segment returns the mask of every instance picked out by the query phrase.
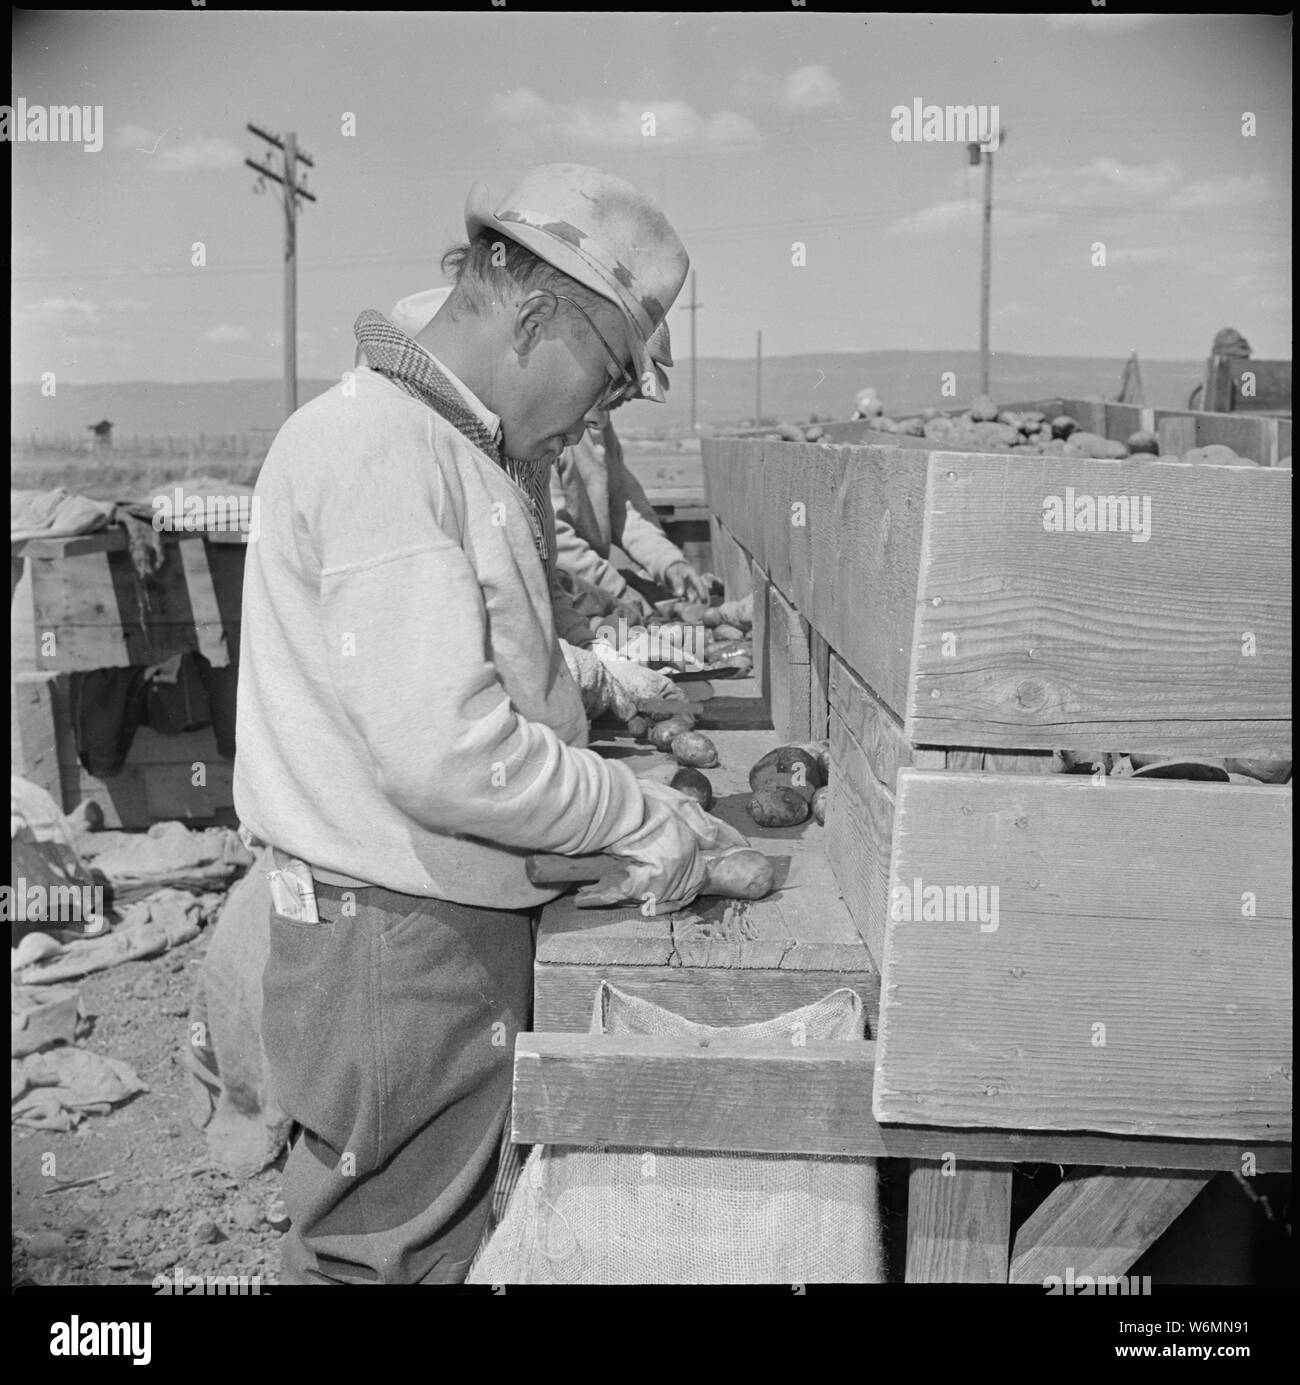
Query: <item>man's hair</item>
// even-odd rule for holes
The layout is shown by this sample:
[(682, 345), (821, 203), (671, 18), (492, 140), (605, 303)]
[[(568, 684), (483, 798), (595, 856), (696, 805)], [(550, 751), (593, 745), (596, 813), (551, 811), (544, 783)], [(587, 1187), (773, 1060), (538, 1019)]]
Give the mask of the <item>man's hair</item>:
[[(459, 307), (480, 316), (486, 310), (488, 295), (483, 290), (493, 290), (502, 295), (517, 292), (523, 295), (538, 289), (545, 289), (574, 299), (589, 313), (611, 301), (598, 295), (536, 255), (522, 244), (489, 229), (482, 229), (471, 243), (454, 245), (441, 258), (441, 271), (455, 286), (448, 304), (455, 318)], [(568, 313), (571, 329), (578, 339), (585, 340), (591, 332), (580, 314)]]

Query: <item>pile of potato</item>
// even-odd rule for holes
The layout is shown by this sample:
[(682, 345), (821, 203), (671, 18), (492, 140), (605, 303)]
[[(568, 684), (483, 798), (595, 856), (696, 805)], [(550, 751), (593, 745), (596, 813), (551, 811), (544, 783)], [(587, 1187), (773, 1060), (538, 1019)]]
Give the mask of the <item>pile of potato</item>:
[[(1051, 419), (1038, 410), (1018, 412), (1000, 409), (988, 395), (979, 395), (960, 415), (947, 415), (930, 407), (920, 415), (896, 420), (882, 413), (869, 421), (875, 431), (927, 439), (943, 449), (1119, 460), (1138, 455), (1162, 456), (1163, 460), (1205, 465), (1259, 465), (1255, 459), (1245, 458), (1223, 444), (1193, 449), (1183, 454), (1162, 454), (1157, 434), (1147, 431), (1134, 432), (1124, 444), (1083, 430), (1074, 418), (1064, 415)], [(784, 423), (768, 437), (774, 440), (826, 442), (823, 428), (815, 424), (806, 429)], [(1289, 456), (1278, 464), (1289, 468)]]
[(811, 816), (820, 824), (824, 824), (829, 780), (829, 741), (821, 741), (781, 746), (762, 757), (750, 770), (749, 782), (753, 795), (747, 805), (747, 812), (759, 826), (786, 827), (799, 825)]

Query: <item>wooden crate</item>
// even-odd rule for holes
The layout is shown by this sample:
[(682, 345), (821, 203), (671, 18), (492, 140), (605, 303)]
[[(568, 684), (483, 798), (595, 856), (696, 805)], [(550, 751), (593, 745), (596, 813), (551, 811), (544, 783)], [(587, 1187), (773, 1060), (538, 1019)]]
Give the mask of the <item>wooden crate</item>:
[[(751, 558), (751, 580), (766, 592), (764, 684), (772, 707), (807, 707), (777, 727), (789, 739), (815, 724), (827, 724), (836, 768), (828, 808), (828, 848), (849, 908), (877, 960), (883, 951), (887, 876), (897, 773), (903, 767), (1045, 773), (1053, 750), (1291, 756), (1290, 479), (1288, 471), (1130, 460), (1115, 462), (721, 439), (704, 442), (706, 473), (718, 533)], [(1042, 523), (1044, 496), (1067, 494), (1134, 494), (1151, 499), (1152, 529), (1146, 543), (1122, 533), (1047, 533)], [(810, 677), (814, 646), (826, 677)]]
[(23, 552), (31, 572), (35, 633), (35, 668), (44, 672), (64, 672), (161, 663), (176, 654), (196, 649), (216, 667), (225, 667), (238, 652), (243, 579), (244, 546), (237, 532), (168, 534), (164, 540), (165, 562), (151, 580), (140, 579), (132, 563), (124, 530), (116, 528), (82, 536), (28, 541)]

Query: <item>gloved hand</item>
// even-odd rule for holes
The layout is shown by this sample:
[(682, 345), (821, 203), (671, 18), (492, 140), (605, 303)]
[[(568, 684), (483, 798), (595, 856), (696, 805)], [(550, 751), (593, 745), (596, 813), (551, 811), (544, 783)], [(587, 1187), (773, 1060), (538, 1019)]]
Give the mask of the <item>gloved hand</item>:
[(637, 702), (657, 698), (684, 698), (684, 692), (665, 676), (619, 658), (605, 641), (597, 640), (589, 648), (579, 648), (561, 640), (561, 649), (570, 673), (579, 688), (586, 716), (592, 718), (609, 709), (625, 723), (637, 714)]
[(686, 700), (684, 691), (664, 674), (616, 656), (612, 658), (597, 653), (609, 686), (609, 709), (624, 723), (637, 714), (640, 704), (652, 699)]
[(666, 785), (641, 779), (640, 785), (646, 801), (646, 813), (640, 828), (606, 849), (607, 853), (628, 860), (627, 868), (577, 892), (574, 902), (580, 907), (598, 907), (629, 903), (641, 903), (652, 916), (675, 912), (693, 902), (706, 881), (706, 864), (702, 852), (749, 844), (744, 836), (728, 824), (704, 811), (696, 801)]
[(664, 582), (676, 597), (709, 604), (710, 598), (709, 584), (686, 560), (682, 559), (670, 564), (664, 573)]

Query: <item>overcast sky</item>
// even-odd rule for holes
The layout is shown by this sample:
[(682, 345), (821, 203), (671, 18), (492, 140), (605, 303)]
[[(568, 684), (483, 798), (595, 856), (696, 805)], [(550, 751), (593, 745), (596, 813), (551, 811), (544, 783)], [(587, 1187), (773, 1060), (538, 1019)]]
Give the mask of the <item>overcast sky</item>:
[[(34, 381), (47, 369), (70, 381), (213, 380), (280, 374), (282, 212), (273, 196), (256, 196), (243, 157), (266, 152), (244, 123), (296, 135), (315, 162), (299, 237), (300, 374), (330, 377), (351, 365), (355, 314), (442, 282), (436, 260), (463, 233), (464, 196), (477, 178), (503, 193), (531, 163), (588, 162), (627, 177), (659, 200), (685, 242), (699, 276), (699, 354), (747, 357), (761, 327), (765, 356), (840, 350), (974, 348), (978, 337), (980, 175), (961, 144), (893, 142), (891, 108), (912, 103), (997, 105), (1006, 140), (995, 158), (993, 349), (1015, 353), (1197, 359), (1223, 325), (1238, 327), (1261, 357), (1290, 358), (1291, 21), (1258, 17), (675, 15), (228, 13), (200, 10), (168, 12), (40, 12), (16, 22), (12, 95), (31, 104), (103, 106), (104, 149), (25, 142), (14, 146), (13, 380)], [(688, 286), (670, 317), (678, 361), (689, 355)], [(190, 267), (193, 242), (205, 242), (207, 267)], [(793, 242), (806, 244), (807, 267), (791, 266)], [(1091, 265), (1095, 241), (1106, 244), (1107, 267)], [(657, 135), (642, 135), (642, 112), (655, 113)], [(1243, 138), (1243, 113), (1255, 114), (1257, 134)]]

